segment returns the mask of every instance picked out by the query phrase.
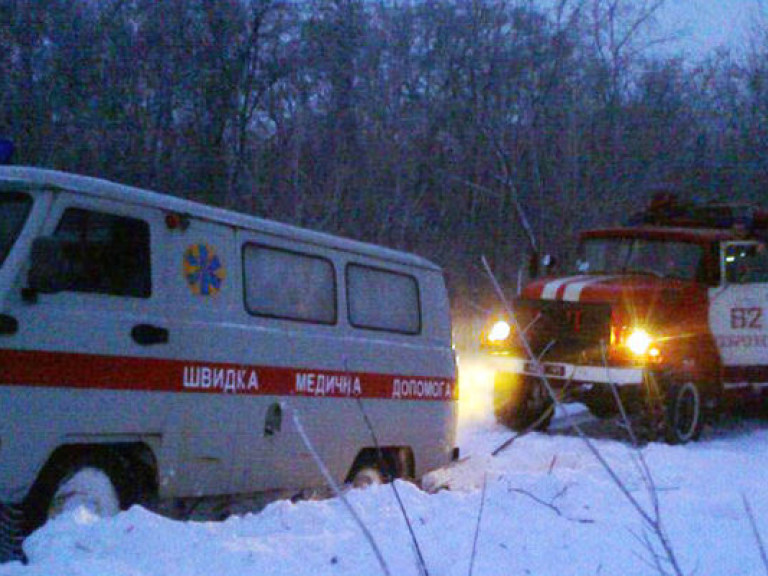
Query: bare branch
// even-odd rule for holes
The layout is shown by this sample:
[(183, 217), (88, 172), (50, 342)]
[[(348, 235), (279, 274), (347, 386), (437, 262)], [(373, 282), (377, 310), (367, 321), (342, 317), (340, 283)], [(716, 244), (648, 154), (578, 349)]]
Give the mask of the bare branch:
[(550, 502), (545, 501), (529, 491), (509, 486), (508, 491), (520, 494), (526, 496), (536, 502), (550, 509), (558, 516), (569, 521), (581, 524), (593, 524), (595, 521), (589, 518), (570, 517), (562, 513), (562, 511), (553, 503), (558, 499), (563, 496), (567, 489), (566, 487), (553, 497)]
[[(658, 515), (650, 515), (629, 490), (627, 486), (591, 440), (574, 420), (568, 411), (564, 410), (566, 421), (568, 425), (585, 444), (589, 450), (607, 473), (613, 482), (652, 532), (656, 535), (676, 576), (684, 576), (680, 568), (673, 550), (663, 530)], [(483, 255), (482, 262), (496, 293), (507, 312), (510, 320), (518, 334), (526, 356), (531, 362), (541, 382), (546, 389), (555, 406), (562, 409), (562, 404), (559, 398), (545, 373), (539, 357), (535, 355), (526, 336), (521, 331), (513, 306), (505, 296), (485, 257)]]
[[(407, 513), (403, 502), (393, 478), (390, 480), (389, 484), (393, 492), (399, 507), (399, 509), (407, 527), (411, 541), (417, 560), (417, 565), (422, 576), (430, 576), (426, 564), (426, 563), (409, 517)], [(376, 432), (365, 410), (361, 399), (357, 398), (357, 405), (364, 419), (366, 426), (370, 433), (380, 461), (384, 461), (383, 454)]]
[(308, 437), (301, 423), (298, 410), (292, 407), (292, 416), (294, 424), (305, 446), (311, 455), (321, 473), (326, 480), (336, 496), (340, 499), (342, 503), (363, 533), (370, 546), (374, 553), (383, 573), (387, 576), (391, 576), (391, 573), (384, 559), (381, 551), (367, 527), (351, 505), (319, 455)]
[(768, 575), (768, 556), (766, 553), (766, 547), (759, 531), (755, 517), (750, 503), (745, 494), (742, 494), (742, 497), (745, 509), (761, 556), (761, 558), (766, 575)]
[(483, 477), (483, 481), (480, 506), (476, 526), (474, 537), (469, 569), (469, 576), (472, 576), (476, 555), (482, 517), (484, 509), (487, 485), (487, 473), (485, 473)]

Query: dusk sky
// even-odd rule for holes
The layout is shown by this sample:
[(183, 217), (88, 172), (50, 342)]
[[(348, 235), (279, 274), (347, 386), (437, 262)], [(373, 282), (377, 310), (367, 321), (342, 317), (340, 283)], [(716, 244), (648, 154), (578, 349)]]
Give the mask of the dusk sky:
[(660, 15), (660, 25), (670, 32), (678, 32), (681, 36), (680, 41), (670, 45), (669, 49), (673, 51), (682, 50), (688, 55), (697, 58), (718, 47), (724, 46), (738, 51), (746, 47), (749, 41), (751, 28), (760, 16), (761, 12), (760, 5), (766, 3), (759, 0), (668, 0)]

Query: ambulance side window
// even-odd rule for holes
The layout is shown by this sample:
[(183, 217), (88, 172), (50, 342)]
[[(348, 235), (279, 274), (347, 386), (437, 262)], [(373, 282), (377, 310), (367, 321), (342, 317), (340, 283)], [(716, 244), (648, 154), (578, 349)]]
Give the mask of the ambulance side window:
[(768, 250), (765, 244), (744, 244), (742, 245), (727, 245), (725, 251), (725, 260), (726, 280), (730, 283), (739, 284), (762, 283), (768, 283)]
[(243, 257), (246, 307), (249, 313), (259, 316), (322, 324), (335, 324), (337, 315), (336, 304), (336, 285), (333, 265), (330, 261), (322, 257), (286, 250), (252, 244), (244, 246)]
[(151, 294), (150, 234), (147, 222), (131, 218), (76, 208), (66, 209), (53, 236), (65, 245), (65, 255), (70, 272), (66, 288), (68, 291), (92, 293), (141, 298), (148, 298)]
[(346, 278), (349, 320), (352, 326), (360, 328), (413, 335), (421, 333), (421, 315), (418, 283), (414, 277), (397, 272), (362, 265), (350, 264), (346, 270)]

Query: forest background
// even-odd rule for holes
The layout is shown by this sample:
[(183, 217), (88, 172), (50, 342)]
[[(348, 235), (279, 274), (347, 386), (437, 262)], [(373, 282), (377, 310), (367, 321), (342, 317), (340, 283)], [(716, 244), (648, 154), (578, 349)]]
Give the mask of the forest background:
[(573, 258), (578, 230), (617, 223), (647, 203), (654, 190), (673, 187), (682, 200), (765, 201), (768, 178), (768, 26), (756, 18), (748, 45), (736, 55), (723, 49), (692, 60), (658, 48), (674, 39), (658, 32), (657, 17), (664, 0), (107, 0), (0, 0), (0, 136), (12, 139), (18, 148), (14, 162), (94, 175), (324, 231), (419, 253), (444, 266), (458, 318), (489, 304), (487, 285), (479, 264), (484, 254), (511, 293), (528, 261), (530, 245), (515, 215), (516, 202), (526, 210), (536, 244), (563, 263)]

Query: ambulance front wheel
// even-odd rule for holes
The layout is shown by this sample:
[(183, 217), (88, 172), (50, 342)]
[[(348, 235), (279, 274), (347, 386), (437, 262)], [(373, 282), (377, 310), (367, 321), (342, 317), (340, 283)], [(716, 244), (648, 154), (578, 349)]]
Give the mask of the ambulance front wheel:
[(28, 531), (34, 530), (49, 520), (69, 511), (83, 508), (92, 514), (102, 517), (114, 516), (122, 509), (126, 509), (138, 500), (141, 484), (134, 475), (127, 459), (119, 452), (106, 449), (82, 450), (69, 451), (65, 449), (52, 458), (28, 496), (25, 507), (26, 525)]
[(108, 517), (115, 516), (120, 510), (120, 498), (114, 482), (107, 471), (95, 466), (85, 466), (75, 471), (70, 475), (62, 480), (51, 499), (47, 512), (47, 518), (51, 519), (76, 509), (83, 508), (92, 514), (99, 517)]

